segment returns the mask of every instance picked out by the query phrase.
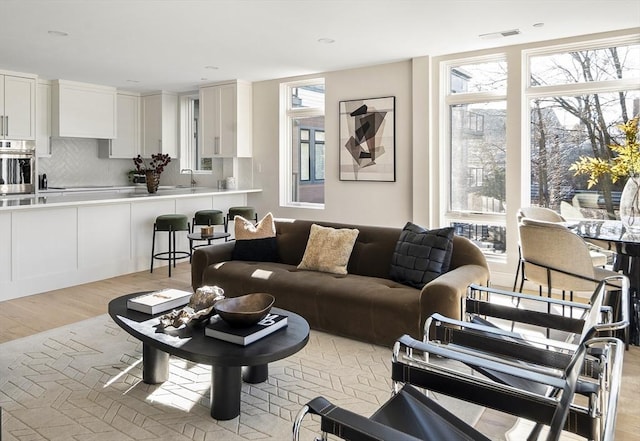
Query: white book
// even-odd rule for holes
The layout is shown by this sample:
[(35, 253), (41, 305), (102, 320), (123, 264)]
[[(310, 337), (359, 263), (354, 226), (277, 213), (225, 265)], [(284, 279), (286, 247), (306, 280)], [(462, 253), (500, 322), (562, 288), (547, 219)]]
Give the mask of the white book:
[(266, 314), (268, 315), (255, 325), (249, 327), (241, 328), (233, 327), (228, 324), (218, 315), (214, 315), (210, 320), (205, 329), (205, 335), (211, 337), (244, 346), (248, 345), (286, 326), (287, 326), (287, 316), (275, 314)]
[(165, 289), (148, 293), (128, 299), (126, 308), (149, 314), (155, 314), (167, 311), (187, 304), (189, 301), (192, 294), (191, 292), (174, 289)]

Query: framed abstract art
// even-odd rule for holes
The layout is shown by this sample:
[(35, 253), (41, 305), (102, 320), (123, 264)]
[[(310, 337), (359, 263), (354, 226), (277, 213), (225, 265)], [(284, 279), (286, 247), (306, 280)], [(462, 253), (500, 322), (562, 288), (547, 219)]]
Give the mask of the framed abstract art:
[(339, 162), (339, 178), (343, 181), (378, 181), (395, 182), (395, 96), (345, 101), (340, 101), (339, 106), (340, 145)]

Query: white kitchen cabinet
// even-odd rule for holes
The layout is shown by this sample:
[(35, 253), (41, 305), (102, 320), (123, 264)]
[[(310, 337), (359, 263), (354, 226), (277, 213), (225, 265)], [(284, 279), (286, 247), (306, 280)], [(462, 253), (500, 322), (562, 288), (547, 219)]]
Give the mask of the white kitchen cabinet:
[(36, 94), (37, 98), (36, 115), (36, 152), (38, 157), (51, 157), (51, 87), (50, 82), (40, 80), (37, 84), (37, 90)]
[(116, 137), (116, 118), (117, 108), (116, 89), (112, 87), (61, 80), (55, 80), (52, 84), (52, 135), (59, 137), (73, 137), (107, 139), (112, 139)]
[(17, 76), (0, 73), (0, 139), (19, 140), (35, 140), (36, 136), (36, 76)]
[(142, 97), (143, 142), (140, 154), (145, 158), (149, 158), (152, 154), (161, 153), (168, 154), (174, 159), (178, 157), (178, 96), (174, 94), (163, 92)]
[(104, 158), (117, 158), (128, 159), (132, 158), (140, 153), (141, 138), (141, 99), (139, 95), (126, 92), (118, 92), (117, 97), (117, 137), (113, 139), (99, 140), (99, 157)]
[(199, 100), (200, 108), (200, 148), (202, 157), (252, 157), (252, 84), (241, 81), (235, 81), (230, 83), (218, 84), (201, 87)]

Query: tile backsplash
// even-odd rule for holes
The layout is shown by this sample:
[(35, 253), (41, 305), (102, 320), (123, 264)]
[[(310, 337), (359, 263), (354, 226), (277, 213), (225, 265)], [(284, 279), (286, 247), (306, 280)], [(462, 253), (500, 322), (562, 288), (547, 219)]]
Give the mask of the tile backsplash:
[[(47, 173), (48, 187), (94, 186), (119, 186), (130, 185), (128, 178), (129, 171), (135, 169), (132, 159), (107, 159), (98, 157), (98, 140), (81, 138), (51, 138), (51, 157), (37, 158), (37, 174)], [(218, 159), (213, 161), (213, 171), (209, 174), (196, 174), (194, 178), (199, 186), (216, 187), (218, 179), (223, 179), (232, 173), (233, 167), (229, 167), (229, 161), (235, 161), (230, 159)], [(161, 176), (161, 185), (183, 185), (189, 183), (191, 177), (187, 174), (180, 174), (180, 161), (174, 157)], [(236, 169), (239, 175), (236, 179), (240, 188), (248, 188), (252, 186), (252, 158), (239, 158)]]

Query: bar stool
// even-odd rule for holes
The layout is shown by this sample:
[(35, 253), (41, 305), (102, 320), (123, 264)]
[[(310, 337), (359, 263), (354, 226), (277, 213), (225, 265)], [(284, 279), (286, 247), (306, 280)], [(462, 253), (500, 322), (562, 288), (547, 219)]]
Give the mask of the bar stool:
[(216, 239), (227, 239), (228, 234), (221, 234), (215, 233), (211, 236), (203, 236), (196, 232), (196, 226), (214, 226), (219, 225), (224, 226), (225, 224), (224, 216), (221, 210), (199, 210), (194, 215), (191, 226), (191, 234), (188, 235), (191, 252), (197, 248), (205, 245), (193, 245), (193, 241), (207, 241), (207, 245), (211, 245), (211, 240)]
[[(168, 269), (169, 273), (169, 277), (171, 277), (171, 263), (175, 267), (177, 259), (191, 258), (191, 249), (188, 251), (180, 251), (176, 250), (176, 231), (185, 231), (189, 234), (190, 226), (187, 216), (180, 214), (167, 214), (158, 216), (154, 223), (152, 246), (151, 266), (150, 271), (152, 274), (153, 270), (154, 259), (165, 260), (169, 261)], [(163, 231), (168, 232), (168, 251), (164, 252), (155, 253), (155, 237), (157, 231)]]
[(228, 225), (230, 221), (233, 221), (235, 216), (240, 216), (248, 220), (253, 220), (256, 224), (258, 221), (258, 216), (256, 211), (254, 207), (250, 206), (237, 206), (229, 208), (227, 215), (225, 219), (225, 232), (228, 232)]

